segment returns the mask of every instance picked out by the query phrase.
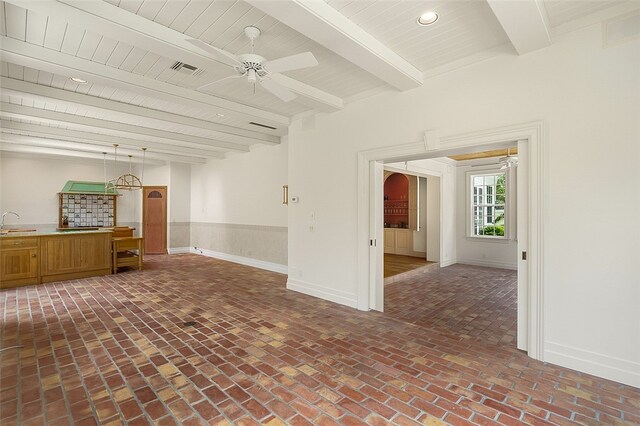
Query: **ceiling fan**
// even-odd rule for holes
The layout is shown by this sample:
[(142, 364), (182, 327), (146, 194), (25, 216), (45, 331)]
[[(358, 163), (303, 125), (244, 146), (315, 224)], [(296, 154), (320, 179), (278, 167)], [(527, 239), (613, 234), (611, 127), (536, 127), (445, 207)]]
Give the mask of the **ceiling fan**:
[(507, 151), (507, 156), (505, 157), (501, 157), (498, 164), (502, 164), (501, 169), (502, 170), (510, 168), (515, 167), (518, 165), (518, 158), (519, 157), (510, 155), (510, 148), (508, 148)]
[(501, 165), (500, 170), (508, 169), (513, 167), (517, 167), (518, 163), (518, 157), (510, 154), (511, 148), (507, 148), (507, 156), (499, 158), (498, 163), (480, 164), (475, 164), (470, 167), (481, 167), (491, 165)]
[(251, 53), (235, 55), (229, 52), (210, 45), (198, 39), (187, 39), (186, 41), (206, 52), (211, 58), (232, 68), (236, 74), (206, 84), (197, 88), (197, 90), (208, 89), (233, 79), (246, 78), (248, 82), (254, 85), (254, 94), (256, 84), (260, 84), (265, 89), (283, 101), (288, 102), (294, 99), (296, 95), (283, 85), (271, 78), (281, 72), (306, 68), (318, 65), (317, 60), (311, 52), (307, 52), (271, 60), (265, 58), (254, 53), (254, 41), (260, 36), (261, 32), (256, 26), (249, 26), (244, 28), (244, 34), (251, 40)]

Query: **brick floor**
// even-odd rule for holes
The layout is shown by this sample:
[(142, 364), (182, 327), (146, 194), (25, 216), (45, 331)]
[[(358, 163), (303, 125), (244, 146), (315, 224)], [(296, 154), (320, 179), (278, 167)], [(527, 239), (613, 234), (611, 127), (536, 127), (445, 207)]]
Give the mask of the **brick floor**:
[[(0, 291), (2, 319), (0, 341), (2, 348), (20, 345), (20, 350), (7, 349), (0, 354), (0, 425), (184, 424), (293, 425), (478, 424), (636, 424), (640, 422), (640, 390), (533, 360), (506, 344), (483, 343), (444, 331), (445, 315), (431, 329), (402, 321), (387, 314), (358, 311), (284, 289), (285, 276), (194, 255), (149, 257), (145, 269), (109, 276)], [(195, 321), (195, 326), (184, 326), (185, 321)]]
[(498, 344), (516, 345), (517, 296), (517, 272), (513, 270), (480, 267), (456, 264), (445, 268), (430, 270), (397, 283), (393, 283), (385, 286), (385, 313), (403, 321), (458, 336), (461, 339), (477, 339)]

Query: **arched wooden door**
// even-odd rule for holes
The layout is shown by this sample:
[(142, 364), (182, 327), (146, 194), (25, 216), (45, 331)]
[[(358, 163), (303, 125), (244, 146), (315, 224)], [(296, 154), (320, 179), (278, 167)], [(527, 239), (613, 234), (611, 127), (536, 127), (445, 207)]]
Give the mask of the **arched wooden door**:
[(145, 186), (143, 189), (143, 233), (145, 249), (145, 254), (167, 254), (167, 186)]

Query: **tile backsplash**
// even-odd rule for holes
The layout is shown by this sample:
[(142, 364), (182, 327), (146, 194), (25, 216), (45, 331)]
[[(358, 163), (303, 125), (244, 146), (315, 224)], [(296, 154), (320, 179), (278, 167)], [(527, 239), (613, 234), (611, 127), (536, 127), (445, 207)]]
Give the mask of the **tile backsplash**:
[(62, 194), (61, 195), (61, 208), (62, 220), (66, 216), (68, 219), (68, 227), (107, 227), (114, 226), (115, 210), (115, 197), (107, 195)]

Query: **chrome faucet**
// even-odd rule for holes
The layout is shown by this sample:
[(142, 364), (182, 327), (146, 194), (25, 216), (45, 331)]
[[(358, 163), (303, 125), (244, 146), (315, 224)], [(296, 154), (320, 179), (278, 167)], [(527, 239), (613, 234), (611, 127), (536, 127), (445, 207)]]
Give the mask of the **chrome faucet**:
[(19, 220), (20, 218), (20, 216), (16, 213), (11, 211), (7, 211), (2, 214), (2, 220), (0, 225), (0, 229), (4, 229), (4, 225), (5, 217), (7, 214), (11, 214), (15, 215)]

